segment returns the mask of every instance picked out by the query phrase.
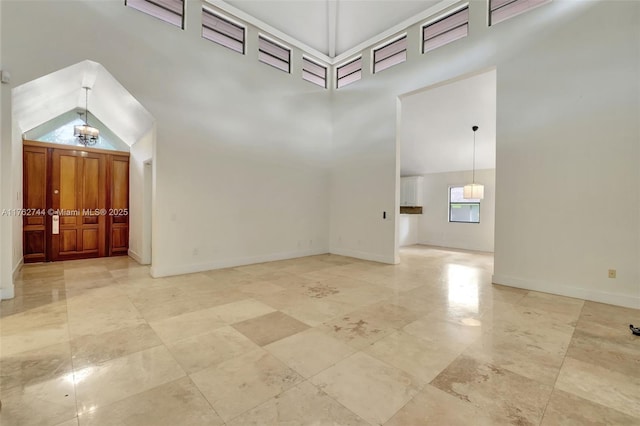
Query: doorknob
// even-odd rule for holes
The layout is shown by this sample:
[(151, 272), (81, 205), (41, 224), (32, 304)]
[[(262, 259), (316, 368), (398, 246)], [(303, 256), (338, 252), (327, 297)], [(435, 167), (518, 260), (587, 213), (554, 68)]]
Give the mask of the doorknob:
[(54, 190), (54, 194), (57, 194), (55, 195), (59, 194), (59, 190), (55, 189), (57, 190)]

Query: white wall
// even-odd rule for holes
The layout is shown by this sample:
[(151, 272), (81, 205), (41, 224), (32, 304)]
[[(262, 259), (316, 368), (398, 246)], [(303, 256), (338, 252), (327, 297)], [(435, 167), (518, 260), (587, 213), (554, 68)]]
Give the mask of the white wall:
[[(247, 55), (243, 56), (200, 38), (200, 2), (189, 1), (187, 7), (187, 31), (181, 30), (123, 5), (121, 1), (2, 1), (2, 62), (11, 68), (13, 76), (11, 88), (88, 58), (102, 64), (157, 120), (157, 140), (153, 166), (156, 174), (153, 251), (153, 273), (158, 276), (271, 259), (328, 252), (329, 161), (331, 144), (330, 99), (325, 90), (301, 80), (301, 52), (294, 49), (292, 75), (257, 62), (257, 30), (249, 27)], [(3, 93), (3, 117), (11, 100)], [(9, 141), (3, 127), (3, 155)], [(29, 22), (28, 36), (24, 36), (24, 22)]]
[(399, 246), (408, 246), (418, 244), (418, 232), (419, 230), (418, 225), (422, 215), (414, 214), (401, 214), (398, 216), (399, 220)]
[[(0, 216), (0, 299), (9, 298), (13, 297), (14, 291), (11, 273), (11, 240), (8, 236), (11, 230), (11, 221), (4, 216)], [(4, 209), (8, 206), (8, 202), (7, 198), (11, 192), (7, 186), (10, 181), (10, 144), (0, 143), (0, 209)], [(5, 124), (10, 123), (11, 114), (9, 110), (7, 101), (10, 97), (10, 91), (6, 84), (0, 84), (0, 141), (10, 140), (11, 128)], [(3, 59), (2, 52), (2, 8), (0, 4), (0, 70), (6, 70)]]
[[(331, 252), (366, 253), (366, 257), (393, 260), (395, 241), (395, 214), (387, 224), (381, 220), (381, 210), (395, 211), (399, 176), (395, 138), (398, 95), (479, 70), (497, 67), (497, 130), (495, 262), (494, 282), (640, 308), (640, 222), (639, 211), (640, 69), (640, 2), (555, 1), (492, 27), (486, 27), (486, 1), (470, 2), (470, 36), (422, 56), (419, 52), (419, 26), (409, 28), (409, 61), (374, 76), (365, 71), (363, 79), (334, 93), (334, 163), (331, 198)], [(617, 280), (607, 279), (607, 268), (618, 270)], [(369, 53), (365, 52), (365, 70), (369, 70)]]
[[(13, 122), (12, 129), (11, 171), (11, 205), (13, 209), (22, 209), (23, 205), (23, 178), (23, 153), (22, 130), (14, 120)], [(22, 232), (23, 218), (17, 214), (12, 217), (12, 278), (22, 265), (23, 257), (23, 237)]]
[(140, 263), (147, 264), (151, 262), (151, 256), (150, 235), (148, 235), (146, 222), (151, 220), (151, 212), (148, 211), (151, 207), (149, 200), (146, 200), (145, 175), (146, 162), (152, 161), (154, 130), (152, 129), (138, 141), (131, 146), (130, 151), (129, 192), (129, 248), (128, 252), (130, 256)]
[(448, 191), (451, 186), (463, 186), (471, 181), (472, 171), (425, 174), (423, 181), (423, 191), (424, 203), (423, 214), (418, 216), (417, 229), (417, 239), (419, 244), (490, 252), (494, 251), (495, 188), (495, 169), (489, 170), (476, 170), (476, 182), (481, 183), (485, 186), (485, 198), (481, 201), (480, 214), (480, 223), (453, 223), (448, 221)]

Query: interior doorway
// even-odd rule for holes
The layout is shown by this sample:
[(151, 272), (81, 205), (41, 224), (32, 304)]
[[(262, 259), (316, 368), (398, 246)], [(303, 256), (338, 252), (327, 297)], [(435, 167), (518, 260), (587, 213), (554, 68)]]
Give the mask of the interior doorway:
[[(400, 213), (396, 228), (396, 254), (402, 246), (423, 245), (486, 252), (494, 252), (495, 217), (497, 70), (492, 68), (468, 74), (414, 91), (400, 96), (398, 104), (397, 146), (399, 181), (397, 187)], [(484, 195), (467, 198), (464, 194), (464, 188), (472, 183), (484, 185)]]
[(123, 152), (24, 140), (23, 145), (23, 203), (25, 214), (23, 218), (23, 254), (25, 263), (68, 260), (121, 255), (127, 255), (129, 236), (129, 152)]

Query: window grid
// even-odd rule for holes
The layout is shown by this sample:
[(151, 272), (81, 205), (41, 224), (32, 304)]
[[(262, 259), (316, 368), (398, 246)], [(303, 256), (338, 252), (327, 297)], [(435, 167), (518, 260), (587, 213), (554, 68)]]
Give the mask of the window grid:
[(229, 19), (219, 14), (202, 8), (202, 37), (213, 42), (228, 48), (242, 54), (245, 54), (245, 40), (246, 28), (233, 22)]
[(125, 5), (176, 26), (184, 30), (184, 17), (185, 5), (184, 0), (125, 0)]
[(259, 35), (259, 48), (258, 57), (259, 61), (288, 73), (290, 73), (291, 54), (291, 50), (277, 43), (272, 41), (261, 35)]
[(407, 36), (406, 34), (401, 37), (373, 50), (373, 74), (379, 72), (406, 61), (407, 57)]
[(340, 88), (350, 84), (357, 81), (361, 79), (362, 75), (362, 56), (360, 56), (336, 68), (336, 88)]
[(302, 75), (303, 79), (324, 88), (327, 88), (327, 67), (319, 64), (304, 56), (303, 57), (303, 66)]
[(426, 24), (422, 28), (423, 39), (422, 46), (422, 54), (430, 51), (459, 39), (466, 37), (468, 35), (469, 21), (469, 12), (468, 5), (462, 9), (458, 10), (431, 23)]

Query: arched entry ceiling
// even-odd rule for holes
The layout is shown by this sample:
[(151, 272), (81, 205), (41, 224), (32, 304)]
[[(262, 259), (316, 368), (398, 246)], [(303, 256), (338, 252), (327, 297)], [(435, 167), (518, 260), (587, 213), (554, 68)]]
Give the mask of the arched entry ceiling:
[(344, 53), (377, 35), (428, 9), (438, 6), (442, 9), (452, 4), (452, 1), (432, 0), (227, 0), (223, 1), (207, 0), (212, 4), (220, 6), (225, 3), (250, 15), (314, 49), (332, 58)]
[(26, 83), (13, 89), (12, 96), (13, 117), (22, 131), (26, 132), (62, 115), (85, 106), (85, 96), (84, 85), (93, 88), (89, 93), (89, 112), (96, 117), (120, 139), (130, 146), (139, 140), (152, 128), (154, 120), (149, 112), (99, 63), (87, 60)]

